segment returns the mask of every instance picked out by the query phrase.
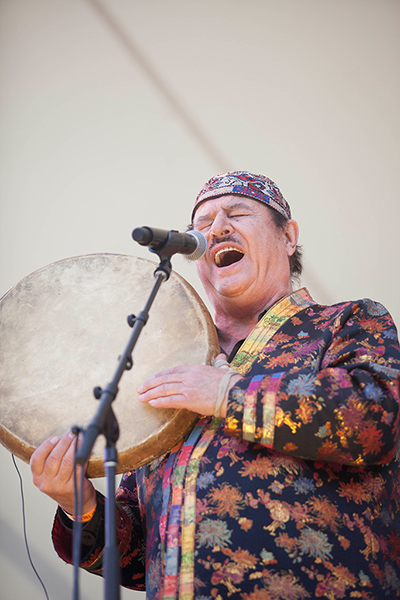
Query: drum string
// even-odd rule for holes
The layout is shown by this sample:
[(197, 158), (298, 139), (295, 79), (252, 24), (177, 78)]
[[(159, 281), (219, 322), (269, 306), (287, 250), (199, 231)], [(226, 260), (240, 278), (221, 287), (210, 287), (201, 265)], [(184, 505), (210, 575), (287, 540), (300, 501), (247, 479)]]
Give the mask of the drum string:
[(30, 551), (27, 534), (26, 521), (25, 501), (25, 497), (23, 487), (23, 479), (17, 464), (15, 458), (14, 454), (11, 454), (13, 463), (17, 472), (19, 478), (20, 484), (20, 489), (22, 510), (23, 532), (24, 540), (29, 562), (34, 572), (42, 587), (47, 600), (49, 600), (49, 598), (46, 587), (37, 570), (33, 562)]

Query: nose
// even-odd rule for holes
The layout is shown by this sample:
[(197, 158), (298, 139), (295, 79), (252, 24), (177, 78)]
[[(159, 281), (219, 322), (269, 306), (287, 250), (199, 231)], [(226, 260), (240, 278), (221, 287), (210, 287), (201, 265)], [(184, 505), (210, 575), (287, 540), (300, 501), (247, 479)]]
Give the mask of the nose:
[(217, 214), (212, 223), (210, 230), (210, 236), (217, 238), (225, 236), (233, 232), (233, 227), (224, 211), (223, 213), (222, 211)]

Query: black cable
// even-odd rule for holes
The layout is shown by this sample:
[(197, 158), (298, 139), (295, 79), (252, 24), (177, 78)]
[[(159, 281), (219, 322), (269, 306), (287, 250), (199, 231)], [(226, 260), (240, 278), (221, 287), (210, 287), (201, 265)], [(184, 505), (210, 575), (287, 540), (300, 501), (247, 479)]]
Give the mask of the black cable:
[(20, 481), (21, 502), (22, 506), (23, 528), (24, 539), (28, 557), (30, 564), (44, 591), (47, 600), (50, 600), (45, 586), (33, 563), (30, 552), (27, 537), (26, 526), (25, 505), (25, 501), (23, 487), (23, 482), (22, 477), (17, 465), (14, 455), (12, 453), (12, 459)]
[[(76, 461), (74, 460), (73, 474), (74, 488), (74, 513), (75, 519), (73, 523), (73, 600), (79, 600), (80, 593), (79, 590), (79, 572), (81, 549), (82, 528), (83, 526), (82, 519), (83, 493), (83, 488), (85, 473), (83, 468), (80, 469), (79, 485), (78, 482), (78, 470)], [(71, 429), (76, 436), (75, 443), (75, 455), (77, 451), (79, 443), (79, 432), (82, 431), (78, 426)]]

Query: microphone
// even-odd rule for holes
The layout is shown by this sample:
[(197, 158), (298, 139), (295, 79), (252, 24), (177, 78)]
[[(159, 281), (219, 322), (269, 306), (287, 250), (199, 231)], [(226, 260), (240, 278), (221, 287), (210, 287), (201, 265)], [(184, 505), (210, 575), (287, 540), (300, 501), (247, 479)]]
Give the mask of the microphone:
[(186, 258), (190, 260), (197, 260), (204, 256), (207, 249), (207, 241), (204, 235), (200, 232), (196, 230), (191, 230), (186, 233), (182, 233), (175, 230), (169, 231), (155, 228), (145, 227), (135, 228), (132, 233), (132, 238), (143, 246), (149, 246), (149, 250), (156, 253), (167, 250), (170, 255), (177, 253), (186, 255)]

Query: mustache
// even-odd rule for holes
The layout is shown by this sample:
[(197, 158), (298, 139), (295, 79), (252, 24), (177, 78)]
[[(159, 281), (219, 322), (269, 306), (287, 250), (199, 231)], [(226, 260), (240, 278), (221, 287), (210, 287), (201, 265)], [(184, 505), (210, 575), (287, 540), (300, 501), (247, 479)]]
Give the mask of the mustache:
[(208, 248), (208, 252), (211, 252), (214, 246), (218, 244), (223, 243), (231, 242), (239, 245), (239, 242), (236, 240), (234, 235), (225, 235), (227, 236), (219, 237), (214, 237), (212, 242), (209, 246)]

